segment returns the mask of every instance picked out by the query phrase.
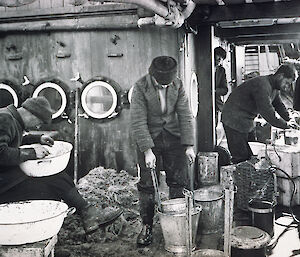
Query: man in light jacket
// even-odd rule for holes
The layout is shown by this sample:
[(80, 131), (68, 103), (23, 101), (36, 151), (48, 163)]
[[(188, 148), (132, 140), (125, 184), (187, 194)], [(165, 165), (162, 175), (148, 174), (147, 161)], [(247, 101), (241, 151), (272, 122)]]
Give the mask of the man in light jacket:
[(269, 123), (273, 126), (283, 129), (294, 128), (298, 127), (294, 120), (290, 120), (289, 114), (280, 97), (280, 91), (287, 90), (287, 88), (292, 86), (292, 82), (296, 79), (296, 71), (294, 65), (284, 64), (273, 74), (265, 76), (259, 76), (246, 81), (233, 90), (224, 105), (221, 118), (226, 134), (229, 150), (232, 156), (232, 162), (237, 163), (249, 160), (253, 154), (248, 143), (248, 139), (249, 133), (255, 128), (254, 119), (259, 114)]
[[(187, 178), (186, 168), (187, 168), (186, 158), (191, 165), (195, 158), (193, 147), (195, 141), (193, 119), (189, 108), (188, 99), (181, 81), (177, 76), (177, 63), (175, 59), (169, 56), (161, 56), (154, 58), (149, 69), (149, 73), (136, 82), (133, 91), (131, 105), (131, 129), (132, 135), (137, 145), (138, 162), (140, 166), (141, 179), (138, 184), (138, 188), (140, 199), (140, 213), (143, 224), (143, 228), (137, 239), (137, 246), (145, 246), (152, 243), (152, 227), (155, 203), (154, 190), (151, 175), (151, 169), (156, 168), (156, 174), (161, 169), (166, 171), (166, 178), (169, 189), (170, 198), (174, 198), (183, 197), (182, 189), (186, 186)], [(161, 168), (158, 164), (162, 163)]]

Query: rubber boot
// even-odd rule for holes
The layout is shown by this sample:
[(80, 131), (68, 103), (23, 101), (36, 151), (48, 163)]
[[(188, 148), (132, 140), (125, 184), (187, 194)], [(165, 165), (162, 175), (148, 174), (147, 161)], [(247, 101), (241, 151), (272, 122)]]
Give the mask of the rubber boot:
[(146, 246), (151, 244), (153, 240), (152, 233), (152, 227), (154, 214), (155, 200), (154, 194), (142, 192), (140, 190), (139, 195), (140, 211), (140, 215), (143, 223), (143, 225), (142, 229), (137, 238), (137, 246), (140, 247)]
[(98, 229), (98, 228), (106, 226), (114, 222), (123, 212), (121, 209), (114, 207), (108, 207), (104, 209), (99, 209), (91, 205), (88, 205), (80, 211), (79, 214), (82, 220), (84, 229), (87, 234), (91, 233)]
[(144, 224), (141, 231), (138, 236), (137, 239), (137, 246), (140, 247), (144, 247), (150, 245), (153, 241), (152, 229), (152, 225), (148, 224)]

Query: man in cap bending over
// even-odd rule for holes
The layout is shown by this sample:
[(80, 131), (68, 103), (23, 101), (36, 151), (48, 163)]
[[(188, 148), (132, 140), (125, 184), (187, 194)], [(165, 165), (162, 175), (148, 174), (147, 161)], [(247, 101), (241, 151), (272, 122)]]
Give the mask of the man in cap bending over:
[[(186, 166), (186, 155), (190, 163), (194, 162), (195, 157), (193, 146), (195, 142), (193, 120), (189, 107), (188, 98), (186, 94), (181, 81), (177, 76), (177, 63), (174, 58), (167, 56), (160, 56), (154, 58), (149, 69), (149, 73), (136, 82), (133, 91), (131, 105), (131, 129), (132, 135), (137, 144), (137, 148), (138, 161), (141, 171), (141, 178), (138, 186), (140, 205), (140, 213), (143, 224), (142, 230), (137, 238), (137, 246), (145, 246), (152, 243), (152, 228), (155, 202), (154, 191), (151, 175), (151, 169), (156, 168), (156, 174), (161, 169), (166, 171), (166, 178), (169, 189), (170, 198), (174, 198), (183, 197), (183, 189), (186, 185), (187, 177)], [(162, 166), (158, 167), (161, 161)]]
[[(100, 226), (104, 226), (114, 221), (121, 215), (122, 211), (108, 208), (103, 210), (98, 210), (87, 202), (78, 192), (70, 176), (64, 171), (54, 175), (42, 177), (30, 177), (25, 175), (19, 167), (19, 164), (28, 160), (41, 159), (48, 155), (49, 151), (41, 145), (53, 145), (54, 141), (52, 138), (46, 135), (23, 135), (26, 130), (42, 124), (50, 124), (52, 119), (52, 112), (50, 104), (45, 97), (28, 98), (18, 109), (13, 105), (0, 109), (0, 203), (4, 203), (27, 200), (62, 200), (70, 206), (76, 207), (77, 211), (81, 217), (86, 233), (90, 233), (98, 229)], [(20, 144), (31, 144), (38, 143), (43, 144), (30, 148), (20, 148)]]

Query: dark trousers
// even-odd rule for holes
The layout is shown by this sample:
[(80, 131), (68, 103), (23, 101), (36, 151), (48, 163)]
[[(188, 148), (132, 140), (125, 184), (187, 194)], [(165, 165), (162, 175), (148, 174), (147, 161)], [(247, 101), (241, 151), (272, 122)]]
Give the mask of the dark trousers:
[(4, 192), (0, 194), (0, 203), (5, 203), (10, 202), (30, 200), (55, 200), (59, 201), (63, 200), (67, 205), (74, 207), (79, 210), (86, 206), (86, 202), (79, 193), (76, 188), (70, 176), (66, 172), (62, 172), (51, 176), (39, 177), (28, 177), (23, 181), (17, 185)]
[(242, 133), (227, 126), (223, 124), (227, 140), (228, 147), (232, 157), (232, 163), (236, 164), (247, 160), (250, 160), (253, 155), (253, 153), (248, 143), (253, 135), (252, 133)]
[[(176, 137), (165, 131), (163, 131), (154, 141), (155, 146), (152, 150), (156, 157), (156, 173), (159, 179), (159, 171), (162, 170), (166, 171), (166, 181), (169, 188), (169, 192), (170, 198), (176, 198), (183, 197), (182, 189), (187, 185), (187, 162), (184, 151), (184, 147), (181, 145), (180, 138)], [(151, 170), (146, 167), (144, 154), (138, 150), (138, 160), (140, 167), (140, 172), (141, 176), (140, 181), (138, 184), (138, 188), (140, 199), (140, 214), (144, 224), (152, 224), (154, 213), (155, 200), (153, 182), (152, 184)]]

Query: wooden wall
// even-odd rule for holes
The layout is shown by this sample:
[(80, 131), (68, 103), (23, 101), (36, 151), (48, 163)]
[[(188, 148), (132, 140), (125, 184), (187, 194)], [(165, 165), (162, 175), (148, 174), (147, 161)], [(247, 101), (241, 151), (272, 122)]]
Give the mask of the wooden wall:
[[(50, 77), (59, 78), (72, 90), (82, 85), (69, 81), (79, 71), (84, 81), (97, 76), (105, 76), (117, 82), (124, 92), (132, 87), (135, 81), (146, 73), (153, 57), (160, 55), (170, 55), (178, 59), (181, 35), (175, 30), (159, 28), (147, 28), (136, 30), (90, 31), (56, 32), (13, 33), (2, 36), (0, 40), (0, 50), (2, 58), (0, 58), (0, 78), (11, 79), (21, 85), (25, 74), (34, 85), (42, 79)], [(84, 174), (94, 167), (101, 165), (112, 168), (123, 169), (134, 172), (135, 168), (135, 156), (133, 144), (130, 138), (128, 125), (129, 115), (129, 108), (124, 107), (119, 116), (112, 120), (104, 122), (80, 117), (80, 154), (79, 173)], [(59, 130), (64, 139), (72, 142), (74, 131), (74, 124), (69, 124), (66, 119), (56, 123), (50, 128)], [(8, 48), (14, 46), (17, 53), (21, 53), (23, 59), (15, 60), (9, 60)], [(57, 58), (56, 56), (61, 47), (59, 42), (63, 42), (65, 51), (69, 52), (71, 56), (67, 58)], [(122, 57), (108, 57), (109, 53), (122, 54)], [(120, 38), (115, 45), (111, 39), (116, 36)], [(83, 113), (82, 108), (79, 113)]]
[[(191, 73), (196, 70), (195, 50), (196, 46), (192, 33), (187, 36), (183, 29), (164, 28), (151, 26), (138, 28), (134, 24), (138, 18), (131, 5), (112, 4), (108, 5), (101, 4), (94, 7), (89, 4), (79, 7), (72, 7), (72, 0), (38, 0), (31, 4), (15, 8), (0, 7), (0, 21), (5, 25), (5, 20), (9, 18), (12, 22), (7, 24), (15, 29), (5, 30), (6, 26), (0, 27), (0, 79), (9, 79), (21, 86), (25, 74), (34, 85), (44, 79), (57, 78), (66, 84), (68, 93), (72, 96), (75, 88), (82, 88), (81, 84), (70, 80), (78, 71), (81, 75), (82, 79), (86, 81), (96, 76), (105, 76), (117, 82), (121, 88), (124, 95), (140, 77), (146, 74), (153, 58), (159, 55), (170, 55), (177, 59), (179, 64), (179, 70), (178, 75), (184, 80), (188, 94), (189, 90)], [(133, 174), (136, 174), (136, 162), (135, 145), (130, 136), (129, 123), (129, 104), (122, 106), (122, 110), (116, 118), (104, 121), (86, 118), (80, 115), (79, 122), (79, 178), (95, 167), (102, 166), (119, 170), (124, 169)], [(79, 14), (89, 13), (84, 19), (90, 25), (96, 18), (108, 25), (113, 22), (115, 28), (117, 24), (125, 21), (131, 25), (127, 28), (123, 26), (114, 29), (87, 27), (83, 29), (51, 30), (35, 29), (34, 25), (38, 18), (33, 15), (53, 14), (51, 22), (56, 14), (65, 15), (64, 10), (68, 13), (72, 13), (70, 18), (60, 16), (59, 21), (68, 23)], [(71, 124), (65, 118), (55, 122), (46, 129), (59, 131), (61, 139), (74, 143), (74, 128), (75, 113), (74, 104), (68, 106)], [(22, 24), (26, 29), (26, 33), (15, 26), (22, 18), (27, 17)], [(68, 166), (69, 174), (73, 174), (73, 157)], [(93, 12), (101, 12), (101, 15), (90, 17)], [(84, 113), (80, 104), (79, 115)], [(65, 53), (65, 58), (60, 57), (59, 53)], [(116, 8), (110, 6), (117, 6), (117, 14), (113, 13)], [(22, 58), (10, 58), (15, 55)], [(109, 57), (114, 54), (121, 57)], [(101, 6), (106, 7), (101, 11)]]

